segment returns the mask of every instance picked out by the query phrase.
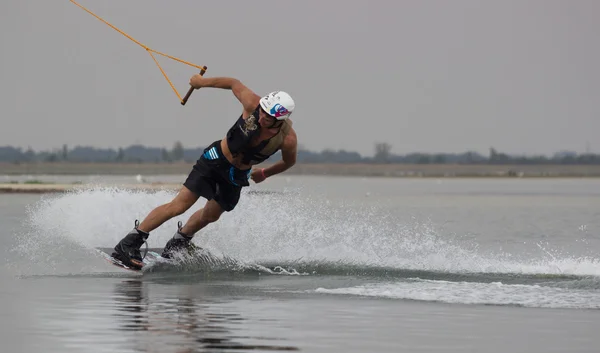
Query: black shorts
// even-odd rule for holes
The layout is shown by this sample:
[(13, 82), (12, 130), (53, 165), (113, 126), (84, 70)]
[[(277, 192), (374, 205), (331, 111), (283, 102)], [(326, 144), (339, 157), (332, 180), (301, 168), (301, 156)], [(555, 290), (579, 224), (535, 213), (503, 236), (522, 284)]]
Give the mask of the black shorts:
[(249, 180), (251, 169), (245, 170), (238, 169), (231, 165), (222, 153), (220, 146), (220, 141), (216, 141), (205, 149), (203, 154), (197, 161), (183, 185), (196, 194), (209, 200), (213, 199), (227, 212), (233, 210), (238, 203), (242, 187), (249, 186)]

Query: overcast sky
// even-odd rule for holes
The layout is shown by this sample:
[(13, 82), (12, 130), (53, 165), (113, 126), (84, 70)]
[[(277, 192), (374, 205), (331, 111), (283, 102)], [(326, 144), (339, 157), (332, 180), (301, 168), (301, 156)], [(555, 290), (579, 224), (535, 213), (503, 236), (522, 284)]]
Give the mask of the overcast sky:
[[(105, 1), (82, 0), (78, 2), (151, 48), (209, 68), (206, 76), (232, 76), (241, 80), (261, 96), (273, 90), (287, 90), (296, 100), (297, 108), (292, 117), (301, 145), (309, 150), (344, 149), (372, 156), (375, 142), (390, 142), (393, 153), (478, 151), (487, 154), (490, 147), (513, 154), (549, 154), (563, 149), (585, 152), (587, 142), (592, 152), (600, 153), (600, 39), (600, 1), (455, 0), (425, 1), (354, 0), (206, 1), (151, 0)], [(204, 146), (222, 137), (240, 114), (241, 106), (229, 91), (214, 89), (198, 90), (184, 107), (145, 50), (67, 0), (1, 1), (0, 6), (1, 57), (0, 110), (0, 146), (10, 145), (37, 150), (68, 146), (125, 147), (135, 143), (170, 148), (178, 139), (187, 147)], [(189, 78), (199, 70), (159, 56), (158, 60), (182, 95), (187, 91)]]

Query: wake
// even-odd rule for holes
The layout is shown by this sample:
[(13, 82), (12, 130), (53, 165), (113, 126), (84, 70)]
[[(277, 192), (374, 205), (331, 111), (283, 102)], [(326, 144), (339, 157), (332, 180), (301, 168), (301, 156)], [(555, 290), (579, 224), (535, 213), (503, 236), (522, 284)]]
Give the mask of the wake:
[[(198, 233), (193, 242), (211, 252), (211, 261), (184, 261), (173, 271), (194, 272), (218, 271), (245, 274), (338, 275), (371, 276), (404, 276), (411, 273), (428, 274), (436, 278), (447, 276), (451, 278), (462, 276), (516, 278), (528, 279), (543, 276), (571, 277), (600, 276), (600, 263), (598, 259), (573, 256), (543, 256), (539, 258), (518, 259), (518, 254), (502, 253), (485, 253), (479, 250), (476, 242), (440, 234), (431, 222), (400, 222), (393, 211), (353, 204), (332, 202), (305, 195), (301, 192), (271, 193), (259, 193), (246, 191), (234, 212), (223, 214), (219, 221), (210, 225)], [(103, 187), (91, 187), (63, 194), (46, 196), (28, 208), (26, 221), (19, 235), (19, 244), (15, 250), (23, 261), (13, 266), (33, 274), (65, 272), (95, 273), (105, 271), (108, 265), (96, 256), (91, 256), (95, 248), (111, 248), (133, 227), (135, 219), (143, 219), (153, 208), (172, 199), (176, 194), (172, 191), (135, 191)], [(177, 228), (177, 221), (184, 221), (204, 204), (200, 201), (180, 217), (170, 220), (151, 233), (147, 246), (160, 249), (171, 237)], [(147, 271), (159, 271), (156, 267)]]

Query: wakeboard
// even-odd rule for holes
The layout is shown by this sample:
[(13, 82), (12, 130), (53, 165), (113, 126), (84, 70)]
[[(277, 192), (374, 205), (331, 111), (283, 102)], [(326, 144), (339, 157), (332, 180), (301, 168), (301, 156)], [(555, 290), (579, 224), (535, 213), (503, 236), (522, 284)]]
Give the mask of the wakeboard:
[(140, 269), (129, 266), (125, 264), (118, 259), (111, 256), (113, 252), (113, 248), (96, 248), (100, 255), (107, 261), (113, 265), (126, 270), (137, 272), (142, 272), (145, 267), (160, 262), (168, 263), (171, 261), (161, 256), (162, 249), (148, 249), (147, 253), (143, 259), (144, 266)]

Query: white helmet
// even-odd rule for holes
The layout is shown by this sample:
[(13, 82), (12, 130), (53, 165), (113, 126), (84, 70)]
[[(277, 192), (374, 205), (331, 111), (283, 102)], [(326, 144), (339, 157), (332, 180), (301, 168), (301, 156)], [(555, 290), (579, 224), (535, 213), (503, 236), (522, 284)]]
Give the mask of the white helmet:
[(287, 93), (282, 91), (274, 91), (265, 96), (260, 99), (260, 104), (263, 110), (278, 120), (285, 120), (289, 118), (293, 111), (295, 107), (295, 103), (291, 96)]

